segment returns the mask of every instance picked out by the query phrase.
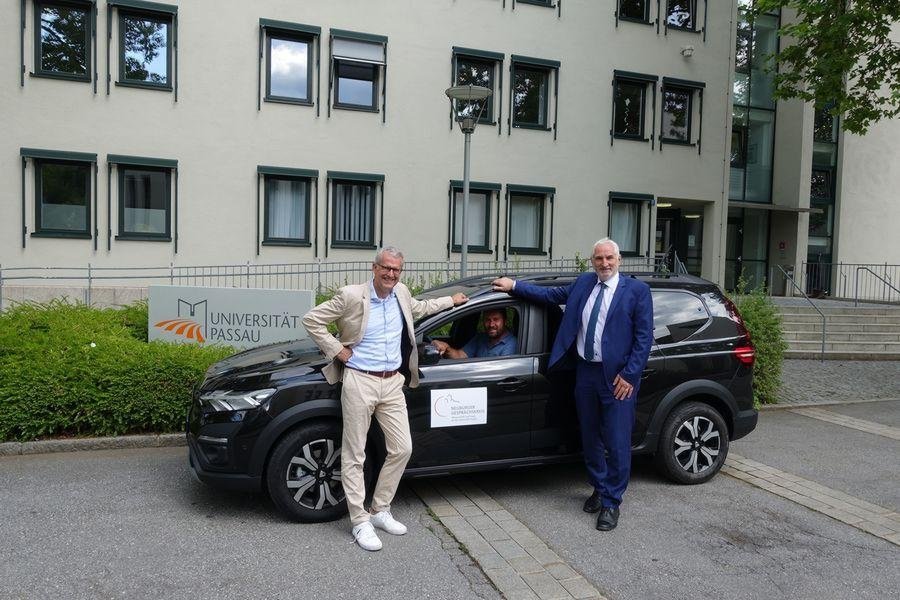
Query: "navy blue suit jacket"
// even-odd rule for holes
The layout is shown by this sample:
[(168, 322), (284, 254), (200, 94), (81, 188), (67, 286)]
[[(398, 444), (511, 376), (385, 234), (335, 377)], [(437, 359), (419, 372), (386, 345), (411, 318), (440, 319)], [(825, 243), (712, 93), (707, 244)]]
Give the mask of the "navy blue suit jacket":
[[(609, 308), (602, 334), (601, 347), (604, 374), (610, 386), (619, 374), (637, 390), (653, 343), (653, 312), (650, 288), (646, 283), (620, 274), (619, 282)], [(525, 281), (517, 281), (512, 294), (532, 301), (553, 304), (566, 304), (566, 309), (552, 348), (548, 368), (565, 368), (571, 361), (567, 360), (576, 355), (575, 347), (584, 307), (598, 280), (595, 271), (582, 274), (568, 286), (550, 287), (538, 286)]]

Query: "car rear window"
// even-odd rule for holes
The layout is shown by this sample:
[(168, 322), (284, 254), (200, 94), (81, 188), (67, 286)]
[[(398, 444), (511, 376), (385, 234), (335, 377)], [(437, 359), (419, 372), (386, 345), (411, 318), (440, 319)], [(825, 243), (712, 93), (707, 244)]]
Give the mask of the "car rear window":
[(704, 304), (699, 297), (687, 292), (667, 290), (653, 290), (652, 294), (654, 309), (654, 337), (657, 343), (675, 343), (685, 340), (695, 333), (709, 321), (710, 316)]

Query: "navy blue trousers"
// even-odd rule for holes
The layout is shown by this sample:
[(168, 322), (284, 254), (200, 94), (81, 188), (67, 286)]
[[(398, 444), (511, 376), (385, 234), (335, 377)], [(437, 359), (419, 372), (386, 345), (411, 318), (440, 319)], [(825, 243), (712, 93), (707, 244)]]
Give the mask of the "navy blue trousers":
[(633, 392), (632, 397), (624, 401), (615, 399), (612, 388), (605, 378), (601, 364), (578, 360), (576, 374), (575, 397), (580, 425), (584, 458), (590, 482), (601, 497), (603, 507), (619, 507), (629, 480), (631, 463), (631, 438), (635, 415), (637, 389)]

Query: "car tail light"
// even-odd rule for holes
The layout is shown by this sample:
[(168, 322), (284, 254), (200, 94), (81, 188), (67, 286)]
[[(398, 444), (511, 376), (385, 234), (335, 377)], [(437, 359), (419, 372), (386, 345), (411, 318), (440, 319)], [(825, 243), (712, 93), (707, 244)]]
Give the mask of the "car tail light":
[(730, 319), (735, 322), (739, 336), (746, 338), (744, 343), (735, 348), (734, 352), (739, 361), (746, 366), (753, 366), (755, 359), (755, 349), (752, 343), (750, 333), (738, 311), (736, 306), (731, 299), (725, 298), (724, 302)]
[(755, 348), (750, 343), (735, 348), (734, 352), (738, 360), (743, 364), (747, 366), (752, 366), (755, 359)]

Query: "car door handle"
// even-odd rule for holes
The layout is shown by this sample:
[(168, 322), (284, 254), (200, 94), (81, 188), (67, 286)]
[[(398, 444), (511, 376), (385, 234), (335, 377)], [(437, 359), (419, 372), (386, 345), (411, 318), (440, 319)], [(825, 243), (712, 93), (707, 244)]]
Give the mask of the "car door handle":
[(508, 378), (498, 382), (497, 386), (504, 391), (508, 392), (512, 392), (517, 391), (523, 388), (527, 385), (527, 382), (521, 379), (517, 378)]
[(646, 379), (656, 372), (656, 369), (645, 369), (642, 373), (641, 378), (642, 380)]

